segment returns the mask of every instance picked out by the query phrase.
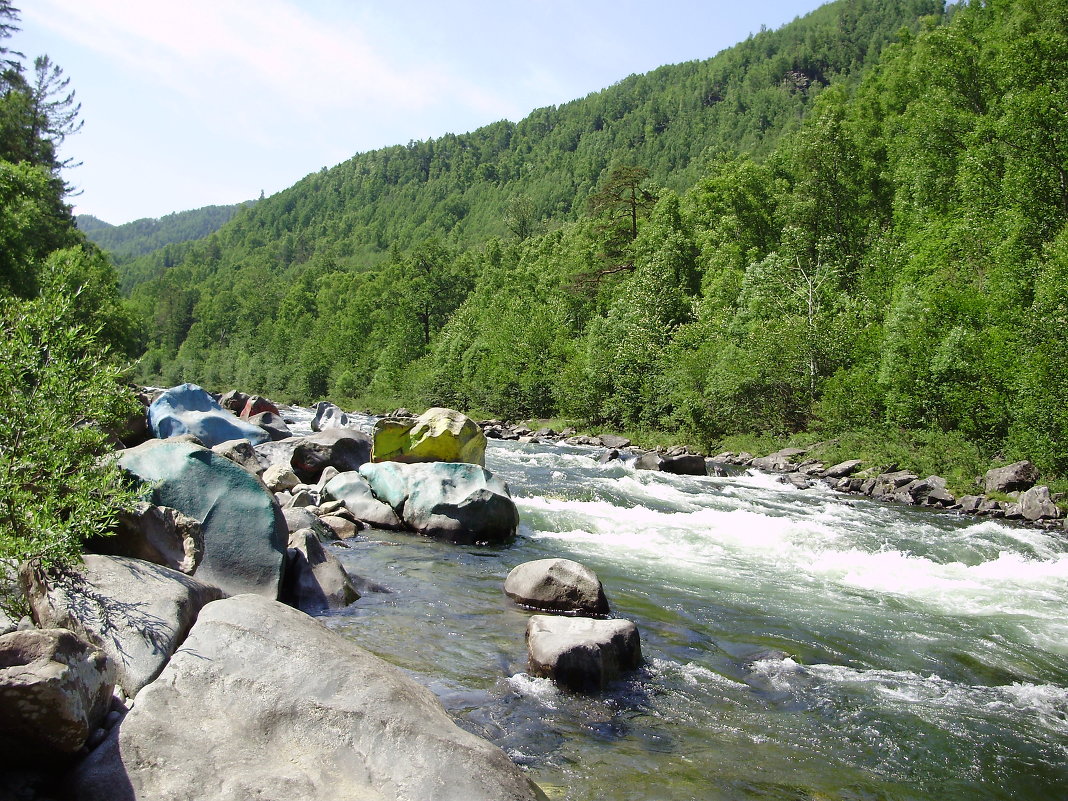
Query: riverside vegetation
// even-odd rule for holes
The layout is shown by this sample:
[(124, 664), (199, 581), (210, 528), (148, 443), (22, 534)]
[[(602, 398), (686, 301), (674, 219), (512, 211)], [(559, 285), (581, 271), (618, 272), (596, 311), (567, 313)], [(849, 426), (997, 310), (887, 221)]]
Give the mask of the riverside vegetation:
[(735, 436), (804, 440), (853, 439), (886, 463), (914, 448), (939, 455), (939, 471), (975, 478), (990, 461), (1030, 458), (1048, 478), (1068, 470), (1063, 369), (1068, 203), (1068, 39), (1063, 1), (939, 4), (840, 0), (775, 31), (764, 31), (713, 58), (630, 77), (588, 97), (464, 134), (365, 153), (242, 211), (213, 235), (123, 264), (123, 283), (145, 324), (140, 379), (250, 388), (284, 399), (327, 397), (349, 406), (445, 405), (513, 419), (561, 416), (607, 428), (666, 432), (711, 452)]

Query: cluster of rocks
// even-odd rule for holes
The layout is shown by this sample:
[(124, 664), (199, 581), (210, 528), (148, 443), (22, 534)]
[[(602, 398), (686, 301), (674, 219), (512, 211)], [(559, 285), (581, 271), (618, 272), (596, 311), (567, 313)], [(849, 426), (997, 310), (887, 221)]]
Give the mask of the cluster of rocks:
[[(21, 796), (96, 799), (299, 797), (537, 799), (545, 796), (499, 749), (456, 726), (426, 688), (306, 615), (345, 606), (365, 592), (386, 589), (347, 572), (333, 551), (364, 526), (393, 527), (464, 542), (500, 541), (514, 535), (518, 517), (507, 487), (478, 464), (426, 463), (422, 452), (398, 455), (413, 462), (374, 462), (374, 436), (328, 422), (309, 437), (296, 437), (268, 400), (231, 393), (218, 400), (192, 384), (156, 396), (146, 414), (155, 438), (117, 452), (114, 457), (130, 478), (144, 484), (146, 500), (123, 516), (115, 536), (94, 540), (78, 568), (57, 574), (26, 564), (18, 574), (33, 618), (0, 638), (0, 780)], [(465, 421), (438, 421), (436, 431), (463, 428)], [(416, 430), (408, 446), (434, 437)], [(390, 448), (405, 438), (391, 427)]]
[[(1040, 474), (1031, 462), (1022, 461), (989, 470), (977, 484), (983, 488), (983, 493), (955, 496), (947, 490), (947, 481), (939, 476), (923, 477), (895, 466), (863, 469), (863, 461), (854, 459), (830, 466), (807, 457), (809, 448), (786, 448), (761, 458), (747, 453), (722, 453), (713, 458), (714, 463), (745, 466), (782, 475), (782, 480), (800, 489), (809, 488), (819, 481), (840, 492), (863, 495), (882, 500), (1031, 523), (1045, 526), (1060, 525), (1064, 516), (1048, 486), (1036, 485)], [(991, 495), (1000, 495), (1010, 500), (999, 499)]]
[(504, 583), (504, 593), (521, 607), (547, 613), (532, 615), (527, 625), (528, 669), (532, 675), (551, 679), (562, 687), (581, 692), (601, 691), (625, 673), (639, 667), (642, 661), (639, 632), (632, 621), (607, 618), (611, 610), (601, 582), (593, 571), (581, 564), (567, 559), (553, 558), (519, 564), (509, 574)]

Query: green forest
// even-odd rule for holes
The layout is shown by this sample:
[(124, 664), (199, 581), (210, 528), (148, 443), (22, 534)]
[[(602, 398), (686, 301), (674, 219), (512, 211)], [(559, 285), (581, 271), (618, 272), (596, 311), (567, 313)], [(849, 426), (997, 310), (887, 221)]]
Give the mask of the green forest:
[[(993, 0), (948, 5), (934, 0), (837, 0), (775, 31), (765, 30), (705, 61), (663, 67), (562, 105), (535, 110), (523, 120), (364, 153), (246, 208), (209, 236), (119, 260), (123, 302), (108, 294), (100, 333), (137, 360), (138, 380), (166, 384), (193, 380), (215, 390), (236, 387), (306, 404), (325, 397), (350, 408), (445, 405), (508, 419), (567, 418), (592, 427), (671, 436), (711, 452), (732, 442), (796, 438), (893, 442), (973, 463), (1028, 457), (1049, 474), (1068, 476), (1068, 416), (1063, 366), (1068, 348), (1068, 11), (1064, 0)], [(4, 290), (29, 297), (42, 279), (17, 265), (56, 263), (50, 249), (75, 247), (79, 263), (111, 269), (71, 228), (54, 191), (58, 169), (48, 160), (31, 167), (10, 145), (5, 121), (5, 169), (24, 175), (10, 192), (45, 192), (59, 238), (3, 249)]]

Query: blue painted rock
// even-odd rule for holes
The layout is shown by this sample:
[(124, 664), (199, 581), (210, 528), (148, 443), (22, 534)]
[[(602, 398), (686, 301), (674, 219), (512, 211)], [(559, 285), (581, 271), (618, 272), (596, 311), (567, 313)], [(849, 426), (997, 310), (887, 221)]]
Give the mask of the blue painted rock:
[(161, 394), (149, 407), (148, 418), (150, 427), (154, 435), (161, 439), (191, 433), (208, 447), (239, 438), (247, 439), (254, 445), (264, 442), (270, 438), (266, 431), (238, 418), (226, 410), (208, 393), (199, 386), (187, 383), (170, 389)]
[(157, 440), (119, 453), (118, 464), (141, 481), (152, 484), (151, 501), (157, 505), (172, 507), (200, 521), (204, 542), (204, 555), (195, 575), (200, 580), (217, 586), (229, 594), (253, 593), (274, 599), (278, 596), (288, 538), (287, 526), (277, 501), (256, 477), (224, 457), (193, 444)]
[(424, 535), (459, 543), (486, 543), (506, 541), (514, 537), (520, 516), (506, 484), (478, 464), (445, 462), (410, 464), (396, 462), (367, 463), (358, 470), (367, 481), (375, 497), (391, 505), (408, 528)]

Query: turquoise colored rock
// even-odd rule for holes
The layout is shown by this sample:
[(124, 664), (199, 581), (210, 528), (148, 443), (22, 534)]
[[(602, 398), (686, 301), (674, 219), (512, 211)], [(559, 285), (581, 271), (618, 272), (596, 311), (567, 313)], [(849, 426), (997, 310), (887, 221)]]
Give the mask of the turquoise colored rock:
[(475, 422), (458, 411), (440, 407), (435, 407), (427, 410), (413, 421), (384, 418), (376, 423), (373, 437), (372, 462), (396, 461), (407, 463), (436, 462), (463, 462), (484, 466), (485, 462), (486, 437)]
[(199, 386), (188, 383), (166, 390), (150, 406), (148, 412), (149, 425), (154, 435), (160, 439), (187, 434), (192, 434), (209, 448), (226, 441), (243, 438), (255, 445), (268, 441), (270, 437), (266, 431), (239, 418), (225, 409), (208, 393)]
[(252, 593), (274, 599), (278, 597), (289, 532), (278, 503), (257, 478), (233, 462), (207, 449), (191, 444), (155, 440), (119, 453), (118, 463), (138, 479), (151, 485), (151, 501), (157, 505), (172, 507), (200, 521), (204, 540), (204, 556), (195, 574), (197, 579), (217, 586), (229, 594)]
[(338, 474), (324, 486), (324, 498), (343, 501), (349, 512), (357, 519), (375, 528), (389, 530), (402, 530), (406, 527), (394, 510), (392, 506), (376, 497), (364, 477), (357, 470)]
[(467, 463), (432, 463), (406, 464), (398, 462), (367, 463), (358, 470), (367, 481), (375, 497), (390, 505), (408, 528), (423, 535), (459, 543), (499, 543), (514, 538), (520, 516), (506, 484), (482, 467)]

